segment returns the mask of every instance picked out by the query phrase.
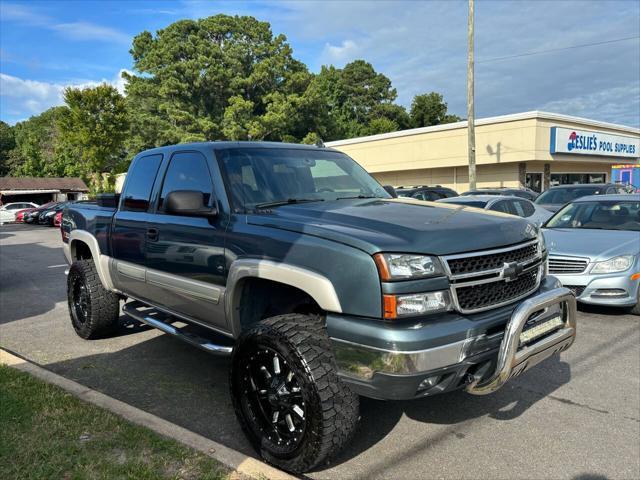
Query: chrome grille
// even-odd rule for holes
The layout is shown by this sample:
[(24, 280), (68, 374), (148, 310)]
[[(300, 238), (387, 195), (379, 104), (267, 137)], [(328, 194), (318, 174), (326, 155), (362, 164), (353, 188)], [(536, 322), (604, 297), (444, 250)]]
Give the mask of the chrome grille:
[(537, 254), (537, 245), (535, 242), (524, 246), (516, 247), (512, 250), (502, 251), (498, 253), (482, 254), (474, 256), (466, 256), (459, 258), (452, 258), (448, 259), (448, 264), (452, 275), (466, 274), (502, 268), (504, 263), (517, 262), (523, 262), (535, 258)]
[(588, 259), (583, 258), (573, 257), (550, 256), (548, 265), (550, 274), (576, 274), (584, 272), (588, 264)]
[(446, 267), (451, 285), (451, 293), (456, 309), (463, 313), (472, 313), (494, 308), (514, 302), (528, 295), (538, 288), (542, 277), (544, 268), (542, 255), (539, 251), (536, 240), (505, 248), (466, 254), (446, 256), (442, 258)]
[(523, 274), (515, 280), (510, 282), (502, 281), (473, 285), (459, 288), (456, 290), (458, 302), (461, 309), (467, 311), (485, 308), (485, 307), (503, 303), (519, 298), (536, 287), (538, 282), (538, 274), (537, 269)]

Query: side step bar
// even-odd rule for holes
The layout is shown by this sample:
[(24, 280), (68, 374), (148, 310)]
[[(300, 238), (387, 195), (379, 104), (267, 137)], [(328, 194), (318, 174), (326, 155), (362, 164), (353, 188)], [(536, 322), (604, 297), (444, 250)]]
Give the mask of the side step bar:
[(183, 328), (174, 327), (170, 322), (178, 320), (165, 313), (161, 312), (138, 301), (131, 301), (124, 304), (122, 309), (124, 313), (132, 318), (162, 331), (190, 344), (210, 353), (218, 355), (227, 356), (232, 353), (233, 347), (228, 345), (214, 344), (208, 339), (187, 331)]

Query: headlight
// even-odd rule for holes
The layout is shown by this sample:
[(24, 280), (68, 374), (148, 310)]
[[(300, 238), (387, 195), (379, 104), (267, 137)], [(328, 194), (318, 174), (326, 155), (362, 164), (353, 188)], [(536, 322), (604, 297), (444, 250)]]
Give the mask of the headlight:
[(442, 291), (430, 292), (417, 294), (397, 295), (384, 295), (384, 319), (394, 319), (402, 317), (414, 316), (451, 310), (451, 305), (449, 291)]
[(621, 256), (615, 257), (608, 260), (595, 263), (590, 273), (611, 273), (622, 272), (628, 269), (633, 265), (634, 259), (634, 255), (625, 255)]
[(539, 228), (537, 233), (538, 249), (539, 254), (543, 255), (547, 250), (545, 239), (541, 229)]
[(55, 215), (56, 212), (54, 211), (50, 211), (52, 212), (47, 212), (45, 215), (45, 217), (50, 217), (54, 215)]
[(443, 269), (438, 259), (431, 256), (408, 254), (381, 253), (373, 256), (379, 270), (380, 276), (383, 281), (411, 279), (416, 279), (434, 276), (443, 275)]

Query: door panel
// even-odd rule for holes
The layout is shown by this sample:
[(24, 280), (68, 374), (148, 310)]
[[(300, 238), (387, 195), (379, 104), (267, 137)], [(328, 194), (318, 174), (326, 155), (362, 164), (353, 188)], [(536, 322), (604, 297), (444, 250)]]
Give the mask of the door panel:
[(163, 202), (169, 192), (179, 190), (202, 190), (209, 207), (215, 202), (209, 162), (200, 152), (177, 152), (172, 157), (167, 168), (158, 203), (158, 208), (146, 228), (157, 230), (155, 239), (147, 238), (146, 249), (147, 286), (152, 301), (180, 314), (205, 322), (216, 328), (223, 330), (227, 329), (222, 299), (225, 285), (224, 238), (225, 229), (219, 218), (203, 218), (172, 215), (164, 211)]

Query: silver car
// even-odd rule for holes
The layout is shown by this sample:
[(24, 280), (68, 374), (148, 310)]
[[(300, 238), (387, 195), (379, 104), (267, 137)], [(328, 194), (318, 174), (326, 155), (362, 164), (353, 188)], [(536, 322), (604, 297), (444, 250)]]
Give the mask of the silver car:
[(528, 200), (520, 197), (514, 196), (486, 194), (488, 195), (466, 195), (437, 200), (437, 202), (450, 203), (500, 212), (518, 216), (525, 218), (539, 227), (552, 216), (552, 213)]
[(596, 195), (579, 198), (561, 209), (544, 225), (543, 230), (549, 254), (549, 273), (557, 277), (564, 286), (573, 290), (579, 302), (620, 307), (630, 307), (633, 314), (640, 314), (640, 194), (620, 195)]

